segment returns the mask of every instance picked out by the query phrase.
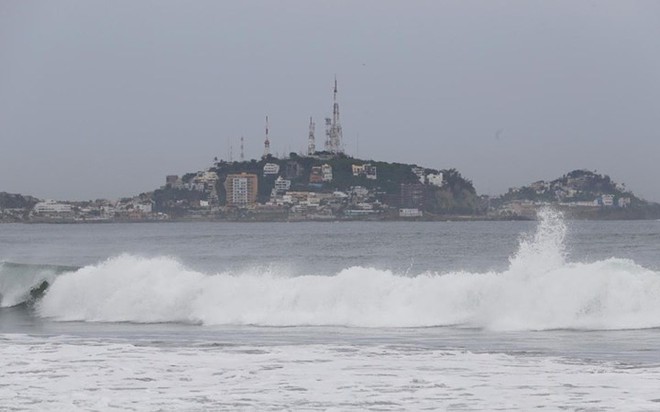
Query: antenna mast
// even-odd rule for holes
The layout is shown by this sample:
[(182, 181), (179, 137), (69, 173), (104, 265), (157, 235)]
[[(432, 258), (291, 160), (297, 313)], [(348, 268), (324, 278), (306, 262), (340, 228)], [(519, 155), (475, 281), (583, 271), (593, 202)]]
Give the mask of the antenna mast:
[(315, 124), (313, 121), (312, 117), (310, 117), (309, 129), (308, 146), (308, 156), (313, 156), (316, 151), (315, 144)]
[(332, 119), (330, 118), (325, 118), (325, 133), (326, 137), (325, 142), (325, 151), (330, 152), (332, 152), (332, 141), (331, 137), (332, 133)]
[(266, 116), (265, 136), (264, 149), (264, 153), (263, 157), (266, 157), (270, 155), (270, 150), (269, 131), (269, 127), (268, 116)]
[(343, 153), (342, 143), (343, 135), (342, 129), (340, 121), (339, 106), (337, 99), (338, 88), (336, 76), (335, 75), (333, 94), (333, 114), (332, 119), (326, 117), (326, 150), (334, 154)]

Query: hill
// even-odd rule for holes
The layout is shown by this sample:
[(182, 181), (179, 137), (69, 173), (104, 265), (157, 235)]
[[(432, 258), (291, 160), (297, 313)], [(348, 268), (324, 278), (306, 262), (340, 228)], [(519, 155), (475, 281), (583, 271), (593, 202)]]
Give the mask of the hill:
[(313, 197), (315, 193), (319, 204), (314, 213), (329, 213), (333, 216), (372, 214), (363, 211), (370, 210), (382, 217), (391, 216), (394, 209), (398, 215), (400, 208), (418, 209), (429, 216), (442, 215), (472, 215), (484, 213), (472, 182), (464, 177), (455, 169), (431, 169), (412, 164), (394, 163), (319, 152), (314, 156), (302, 156), (292, 153), (286, 158), (266, 157), (259, 160), (236, 162), (219, 161), (206, 171), (184, 174), (182, 178), (154, 191), (155, 211), (181, 216), (187, 208), (201, 208), (216, 204), (220, 207), (231, 206), (225, 184), (228, 176), (243, 173), (255, 175), (257, 179), (256, 205), (288, 205), (293, 202), (288, 195)]
[(529, 217), (538, 205), (545, 204), (550, 204), (565, 211), (568, 217), (592, 219), (643, 219), (660, 218), (660, 204), (646, 201), (636, 196), (622, 184), (616, 183), (607, 175), (599, 174), (595, 171), (581, 169), (573, 171), (551, 181), (538, 181), (522, 187), (512, 188), (506, 193), (491, 200), (491, 206), (499, 215), (504, 215)]
[(39, 200), (31, 196), (16, 194), (12, 194), (4, 192), (0, 192), (0, 221), (5, 222), (23, 221), (26, 217), (28, 212)]

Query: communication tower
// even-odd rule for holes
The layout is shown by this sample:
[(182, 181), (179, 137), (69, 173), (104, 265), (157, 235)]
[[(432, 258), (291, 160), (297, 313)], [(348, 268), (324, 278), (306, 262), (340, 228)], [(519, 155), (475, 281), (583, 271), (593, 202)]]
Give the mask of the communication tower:
[(315, 124), (313, 121), (312, 117), (310, 117), (309, 129), (308, 146), (308, 156), (312, 156), (316, 152), (315, 143)]
[(241, 136), (240, 143), (240, 161), (243, 162), (244, 160), (244, 138), (245, 137)]
[(333, 115), (329, 125), (326, 118), (326, 131), (327, 135), (326, 144), (326, 150), (335, 154), (343, 153), (342, 141), (343, 137), (342, 129), (340, 121), (339, 106), (337, 99), (338, 90), (336, 77), (335, 76), (333, 94)]
[(268, 116), (266, 116), (265, 136), (264, 147), (264, 153), (263, 157), (266, 157), (270, 155), (270, 150), (269, 131), (269, 127)]
[(332, 152), (332, 137), (331, 139), (332, 131), (332, 119), (330, 118), (325, 118), (325, 133), (326, 137), (325, 142), (325, 151), (330, 152)]

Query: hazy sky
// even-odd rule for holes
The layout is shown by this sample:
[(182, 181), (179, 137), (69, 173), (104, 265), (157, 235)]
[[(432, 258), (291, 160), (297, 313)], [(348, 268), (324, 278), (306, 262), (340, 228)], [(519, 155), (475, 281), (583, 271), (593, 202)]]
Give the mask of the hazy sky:
[(264, 115), (269, 114), (272, 152), (305, 151), (309, 115), (317, 121), (317, 144), (323, 144), (323, 118), (331, 114), (333, 76), (337, 75), (346, 153), (381, 160), (415, 163), (432, 168), (454, 168), (473, 181), (479, 193), (494, 194), (540, 179), (550, 180), (576, 168), (599, 170), (651, 201), (660, 199), (660, 1), (306, 1), (50, 1), (0, 0), (0, 190), (57, 199), (115, 198), (152, 190), (163, 184), (166, 175), (196, 171), (210, 166), (214, 156), (228, 159), (230, 144), (237, 159), (240, 135), (245, 136), (245, 156), (255, 159), (263, 153)]

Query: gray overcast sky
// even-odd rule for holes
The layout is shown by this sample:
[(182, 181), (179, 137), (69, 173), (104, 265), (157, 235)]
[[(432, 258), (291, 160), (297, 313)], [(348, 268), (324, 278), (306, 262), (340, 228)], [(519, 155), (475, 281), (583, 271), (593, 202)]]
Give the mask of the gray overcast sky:
[(253, 159), (262, 155), (264, 115), (270, 115), (272, 152), (300, 151), (306, 147), (308, 116), (317, 120), (317, 142), (323, 141), (323, 118), (331, 113), (333, 76), (337, 74), (346, 152), (358, 156), (381, 160), (407, 162), (435, 168), (456, 168), (474, 183), (479, 193), (494, 194), (540, 179), (552, 179), (579, 167), (606, 173), (648, 200), (660, 201), (660, 2), (656, 1), (208, 1), (45, 1), (1, 0), (0, 5), (0, 190), (58, 199), (116, 198), (154, 189), (163, 184), (165, 176), (208, 168), (214, 155), (226, 159), (232, 143), (237, 158), (240, 135), (244, 135), (246, 156)]

